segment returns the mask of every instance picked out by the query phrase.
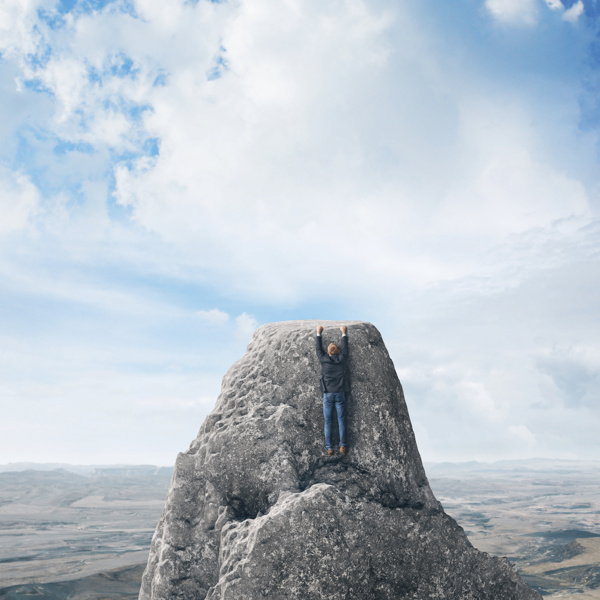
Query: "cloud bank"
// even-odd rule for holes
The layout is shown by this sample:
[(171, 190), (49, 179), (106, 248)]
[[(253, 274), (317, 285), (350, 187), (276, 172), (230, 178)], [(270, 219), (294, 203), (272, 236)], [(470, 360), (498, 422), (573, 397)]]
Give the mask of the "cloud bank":
[[(381, 328), (402, 379), (422, 451), (428, 460), (548, 455), (597, 457), (598, 414), (591, 400), (600, 389), (590, 357), (597, 353), (598, 129), (592, 117), (597, 71), (592, 51), (598, 31), (592, 7), (583, 2), (491, 0), (410, 5), (378, 0), (211, 2), (112, 1), (63, 3), (52, 0), (9, 1), (0, 7), (0, 83), (7, 111), (0, 121), (4, 144), (0, 154), (0, 266), (7, 303), (1, 314), (5, 323), (6, 384), (12, 401), (25, 407), (10, 428), (27, 428), (27, 417), (44, 398), (60, 398), (64, 410), (84, 400), (101, 423), (105, 381), (113, 381), (110, 395), (121, 400), (103, 417), (107, 427), (118, 427), (124, 437), (113, 458), (89, 460), (120, 460), (135, 443), (150, 446), (169, 413), (183, 429), (171, 431), (163, 464), (197, 428), (218, 390), (218, 381), (260, 322), (297, 318), (365, 318)], [(78, 447), (75, 440), (53, 458), (67, 461)], [(26, 449), (13, 439), (3, 456)]]

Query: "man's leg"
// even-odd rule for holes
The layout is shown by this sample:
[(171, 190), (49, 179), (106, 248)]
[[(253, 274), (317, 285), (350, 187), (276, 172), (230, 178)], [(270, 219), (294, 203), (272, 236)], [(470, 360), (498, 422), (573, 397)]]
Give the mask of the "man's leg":
[(334, 394), (330, 393), (324, 393), (323, 396), (324, 429), (325, 437), (325, 445), (328, 451), (333, 448), (331, 441), (332, 421), (332, 415), (334, 403)]
[(346, 439), (345, 435), (346, 429), (346, 402), (344, 393), (337, 393), (335, 400), (336, 410), (338, 422), (338, 426), (340, 439), (340, 448), (344, 447), (345, 449), (346, 443)]

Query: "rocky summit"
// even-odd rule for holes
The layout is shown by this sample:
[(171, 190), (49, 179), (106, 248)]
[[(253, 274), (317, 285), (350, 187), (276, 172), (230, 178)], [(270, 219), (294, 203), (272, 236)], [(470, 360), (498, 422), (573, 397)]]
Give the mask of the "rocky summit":
[(139, 600), (260, 600), (350, 600), (427, 599), (454, 600), (530, 600), (542, 598), (521, 580), (514, 566), (505, 558), (492, 557), (473, 548), (461, 527), (446, 514), (429, 487), (414, 436), (401, 385), (378, 329), (366, 322), (324, 322), (323, 345), (341, 340), (340, 324), (348, 325), (350, 390), (347, 406), (347, 454), (327, 457), (324, 446), (322, 396), (319, 387), (320, 365), (315, 352), (316, 320), (265, 324), (254, 333), (244, 357), (233, 365), (224, 378), (216, 405), (187, 451), (178, 455), (165, 508), (154, 536)]

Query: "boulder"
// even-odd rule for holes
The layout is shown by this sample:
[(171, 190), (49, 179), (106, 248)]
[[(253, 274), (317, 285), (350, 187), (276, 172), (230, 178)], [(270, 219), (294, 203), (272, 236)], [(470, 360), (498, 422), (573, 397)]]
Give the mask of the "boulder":
[[(378, 330), (368, 322), (348, 322), (349, 368), (352, 389), (347, 401), (347, 455), (325, 456), (322, 403), (319, 387), (320, 366), (314, 349), (317, 321), (293, 321), (264, 325), (255, 331), (243, 358), (234, 364), (225, 376), (216, 405), (188, 450), (178, 456), (165, 508), (154, 535), (139, 600), (195, 599), (218, 600), (308, 600), (423, 599), (464, 600), (536, 600), (542, 597), (526, 585), (507, 559), (492, 557), (472, 547), (461, 527), (447, 515), (432, 493), (420, 458), (399, 378)], [(339, 322), (324, 322), (323, 345), (340, 340)]]

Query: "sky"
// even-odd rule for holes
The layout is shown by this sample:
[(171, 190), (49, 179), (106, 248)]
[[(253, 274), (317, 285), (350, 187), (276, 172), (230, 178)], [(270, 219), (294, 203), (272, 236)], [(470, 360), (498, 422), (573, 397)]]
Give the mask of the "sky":
[(138, 463), (168, 465), (186, 449), (215, 403), (225, 371), (242, 355), (254, 329), (263, 323), (296, 319), (369, 320), (380, 330), (401, 379), (421, 455), (425, 461), (487, 461), (536, 457), (600, 460), (600, 20), (596, 0), (236, 0), (0, 0), (0, 462)]

